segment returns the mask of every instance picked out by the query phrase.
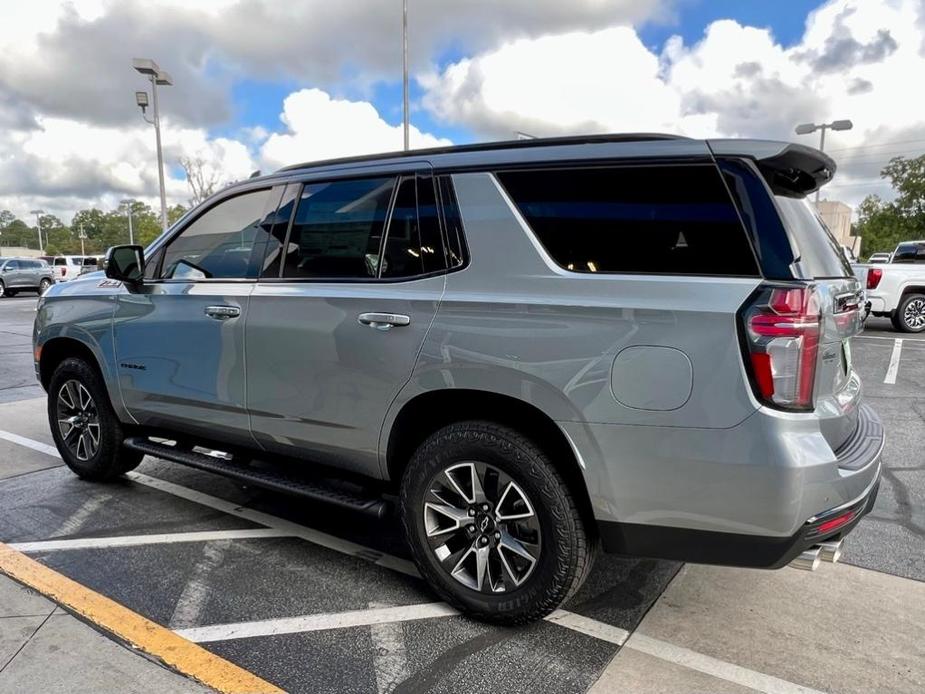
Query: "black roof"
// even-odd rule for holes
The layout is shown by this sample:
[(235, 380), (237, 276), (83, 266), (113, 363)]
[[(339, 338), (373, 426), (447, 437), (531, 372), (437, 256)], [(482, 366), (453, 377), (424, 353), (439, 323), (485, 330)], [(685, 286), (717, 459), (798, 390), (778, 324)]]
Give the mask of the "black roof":
[(691, 140), (683, 136), (659, 133), (626, 133), (624, 134), (597, 134), (556, 137), (549, 137), (494, 141), (432, 148), (397, 151), (323, 160), (310, 161), (281, 168), (276, 173), (292, 171), (306, 168), (349, 163), (460, 153), (485, 152), (498, 150), (523, 149), (541, 147), (605, 143), (636, 142), (668, 140)]

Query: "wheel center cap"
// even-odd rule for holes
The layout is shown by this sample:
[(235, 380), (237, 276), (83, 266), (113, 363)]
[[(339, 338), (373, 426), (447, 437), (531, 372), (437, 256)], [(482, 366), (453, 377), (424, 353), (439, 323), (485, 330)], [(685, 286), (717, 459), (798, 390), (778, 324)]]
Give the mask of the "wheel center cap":
[(495, 524), (494, 520), (487, 514), (479, 514), (475, 523), (480, 533), (484, 534), (492, 532), (494, 530)]

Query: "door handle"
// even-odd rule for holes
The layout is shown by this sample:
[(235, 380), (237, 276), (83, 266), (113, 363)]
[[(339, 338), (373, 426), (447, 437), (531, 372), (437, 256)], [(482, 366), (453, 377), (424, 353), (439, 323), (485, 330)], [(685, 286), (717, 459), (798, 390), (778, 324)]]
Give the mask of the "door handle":
[(358, 316), (358, 322), (381, 331), (387, 331), (394, 327), (406, 326), (410, 324), (411, 320), (409, 316), (400, 314), (384, 313), (363, 313)]
[(207, 306), (204, 311), (206, 315), (217, 320), (225, 320), (237, 317), (240, 315), (240, 308), (232, 306)]

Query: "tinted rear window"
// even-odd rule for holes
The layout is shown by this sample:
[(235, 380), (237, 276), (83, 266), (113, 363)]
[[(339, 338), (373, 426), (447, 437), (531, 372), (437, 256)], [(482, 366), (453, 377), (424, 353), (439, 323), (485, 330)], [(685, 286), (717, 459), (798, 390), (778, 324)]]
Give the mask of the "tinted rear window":
[(918, 264), (925, 263), (925, 243), (902, 243), (897, 246), (894, 252), (892, 260), (893, 263), (916, 263)]
[(715, 167), (710, 165), (583, 168), (500, 172), (498, 177), (547, 252), (561, 267), (577, 272), (588, 272), (758, 276), (755, 257), (732, 202)]
[(798, 261), (813, 278), (853, 277), (853, 272), (839, 244), (822, 221), (815, 209), (807, 199), (775, 196), (777, 204), (780, 210), (786, 226), (794, 238), (799, 249)]

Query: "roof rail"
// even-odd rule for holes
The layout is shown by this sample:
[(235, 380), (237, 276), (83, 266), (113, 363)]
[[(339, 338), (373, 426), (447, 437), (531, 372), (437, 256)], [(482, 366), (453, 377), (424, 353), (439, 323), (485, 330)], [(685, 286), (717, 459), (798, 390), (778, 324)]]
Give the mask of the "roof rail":
[(498, 150), (601, 143), (667, 140), (687, 140), (691, 138), (677, 135), (657, 133), (626, 133), (624, 134), (600, 134), (507, 140), (458, 145), (443, 147), (389, 152), (305, 162), (280, 168), (279, 172), (291, 171), (309, 167), (345, 163), (382, 160), (395, 158), (429, 156), (429, 155)]

